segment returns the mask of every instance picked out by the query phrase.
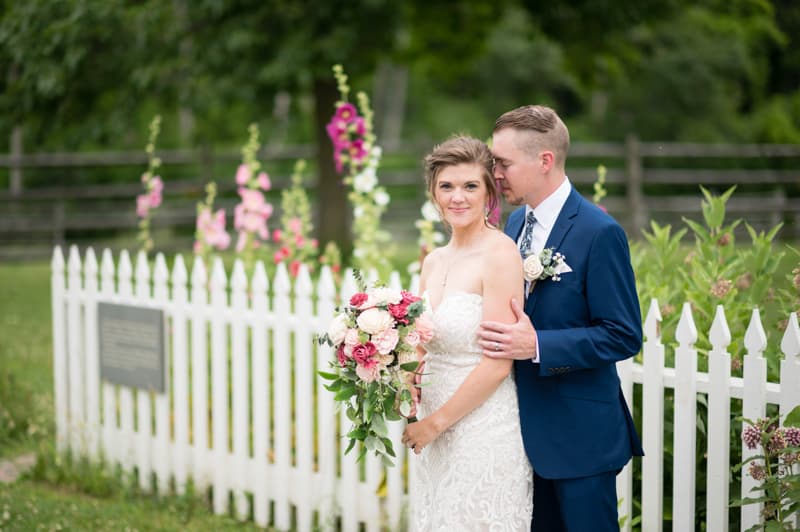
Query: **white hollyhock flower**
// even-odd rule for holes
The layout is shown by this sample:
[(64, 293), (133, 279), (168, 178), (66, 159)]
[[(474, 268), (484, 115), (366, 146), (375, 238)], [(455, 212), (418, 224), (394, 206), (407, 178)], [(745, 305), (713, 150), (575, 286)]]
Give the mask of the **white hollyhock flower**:
[(429, 221), (436, 222), (440, 221), (440, 217), (438, 211), (431, 201), (429, 200), (422, 205), (421, 212), (424, 219)]

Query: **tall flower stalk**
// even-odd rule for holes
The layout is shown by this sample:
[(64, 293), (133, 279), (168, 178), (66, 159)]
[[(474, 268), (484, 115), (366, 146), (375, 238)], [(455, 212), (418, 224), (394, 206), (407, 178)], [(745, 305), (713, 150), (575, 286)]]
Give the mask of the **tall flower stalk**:
[(265, 243), (269, 240), (269, 231), (266, 223), (273, 211), (272, 205), (266, 201), (263, 192), (271, 188), (270, 179), (266, 172), (261, 171), (261, 165), (257, 158), (257, 154), (260, 147), (259, 138), (259, 130), (257, 124), (251, 124), (248, 129), (249, 133), (249, 140), (242, 149), (243, 161), (237, 169), (235, 178), (241, 200), (234, 210), (234, 228), (238, 233), (236, 252), (242, 255), (248, 265), (252, 264), (255, 258), (255, 252)]
[(136, 214), (139, 219), (137, 239), (140, 250), (147, 252), (153, 250), (154, 244), (150, 229), (151, 225), (152, 210), (158, 207), (162, 202), (163, 180), (155, 173), (162, 163), (155, 155), (155, 145), (160, 132), (161, 116), (156, 114), (149, 126), (149, 137), (146, 152), (148, 159), (148, 167), (146, 171), (140, 178), (145, 192), (137, 196)]
[(426, 200), (420, 210), (421, 218), (416, 221), (415, 225), (419, 231), (418, 246), (419, 244), (420, 255), (418, 260), (410, 264), (408, 268), (410, 274), (417, 273), (420, 271), (422, 262), (431, 251), (444, 242), (445, 238), (444, 234), (438, 230), (438, 225), (441, 221), (439, 213), (431, 200)]
[(216, 183), (212, 181), (205, 186), (206, 194), (205, 201), (197, 203), (197, 214), (194, 250), (195, 254), (206, 256), (214, 249), (221, 250), (226, 250), (230, 243), (230, 236), (225, 229), (226, 221), (224, 209), (219, 209), (214, 213), (213, 206), (217, 191)]
[(368, 97), (363, 91), (356, 95), (358, 108), (347, 99), (350, 92), (347, 77), (340, 65), (334, 65), (333, 70), (341, 98), (336, 104), (335, 112), (326, 129), (333, 144), (335, 165), (338, 172), (344, 175), (343, 182), (350, 188), (348, 198), (353, 206), (353, 224), (354, 240), (353, 263), (356, 268), (367, 270), (374, 268), (385, 275), (391, 269), (389, 245), (391, 238), (388, 232), (380, 229), (381, 218), (391, 198), (385, 188), (379, 185), (377, 174), (382, 152), (376, 141), (373, 129), (373, 116)]
[(603, 164), (597, 166), (597, 179), (593, 185), (593, 202), (604, 211), (607, 212), (607, 209), (600, 203), (607, 194), (607, 190), (605, 188), (607, 169)]
[(303, 185), (303, 176), (306, 166), (305, 160), (297, 160), (291, 179), (291, 186), (283, 190), (281, 196), (281, 229), (273, 230), (273, 239), (280, 247), (274, 254), (273, 259), (276, 265), (283, 262), (288, 264), (289, 271), (292, 276), (296, 277), (302, 264), (306, 264), (310, 271), (313, 271), (316, 264), (314, 259), (318, 251), (318, 240), (309, 237), (313, 229), (311, 218), (311, 206)]

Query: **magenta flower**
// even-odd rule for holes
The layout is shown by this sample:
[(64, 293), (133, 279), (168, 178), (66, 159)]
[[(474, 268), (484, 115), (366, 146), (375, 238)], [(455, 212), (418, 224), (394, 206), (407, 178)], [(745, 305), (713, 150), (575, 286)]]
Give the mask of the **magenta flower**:
[(347, 102), (339, 105), (336, 110), (334, 117), (334, 119), (342, 120), (347, 123), (353, 121), (358, 115), (356, 108), (352, 103)]

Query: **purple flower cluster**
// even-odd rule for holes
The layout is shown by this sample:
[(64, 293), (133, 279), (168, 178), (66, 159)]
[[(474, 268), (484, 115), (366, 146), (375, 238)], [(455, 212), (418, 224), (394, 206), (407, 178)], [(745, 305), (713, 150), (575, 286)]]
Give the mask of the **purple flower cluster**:
[(338, 173), (342, 172), (345, 164), (356, 165), (363, 163), (369, 153), (365, 144), (366, 122), (358, 113), (354, 105), (347, 102), (340, 102), (337, 107), (334, 115), (326, 127), (327, 132), (333, 144), (335, 165)]
[(750, 425), (744, 429), (742, 434), (743, 440), (746, 445), (748, 449), (756, 449), (761, 442), (761, 430), (756, 425)]

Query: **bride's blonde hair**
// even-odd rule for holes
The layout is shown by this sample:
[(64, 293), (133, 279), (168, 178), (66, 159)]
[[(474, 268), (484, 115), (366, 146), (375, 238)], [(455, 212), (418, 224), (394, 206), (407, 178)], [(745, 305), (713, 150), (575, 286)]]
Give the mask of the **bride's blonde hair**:
[(456, 135), (433, 147), (433, 151), (424, 158), (425, 177), (428, 195), (434, 204), (439, 208), (435, 201), (435, 189), (439, 175), (444, 168), (461, 164), (475, 164), (482, 169), (481, 176), (487, 190), (487, 196), (486, 211), (490, 212), (499, 205), (499, 193), (493, 175), (493, 158), (487, 144), (475, 138), (463, 135)]

